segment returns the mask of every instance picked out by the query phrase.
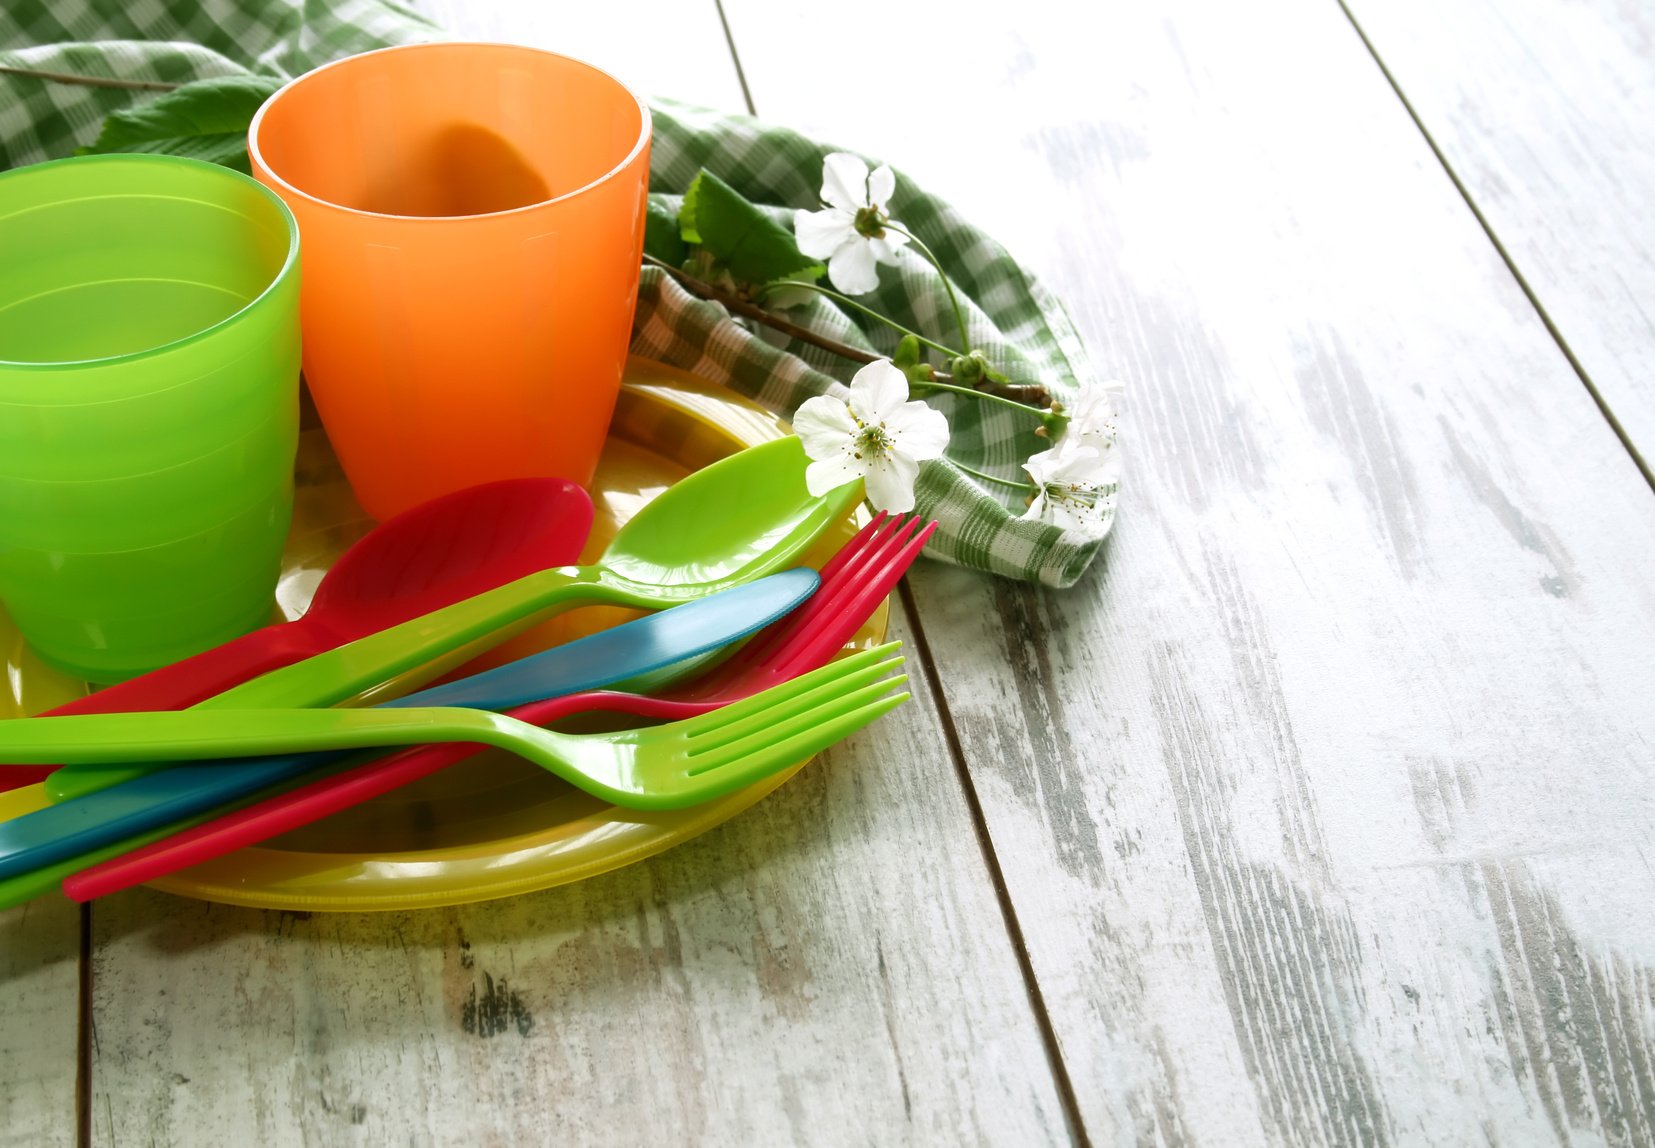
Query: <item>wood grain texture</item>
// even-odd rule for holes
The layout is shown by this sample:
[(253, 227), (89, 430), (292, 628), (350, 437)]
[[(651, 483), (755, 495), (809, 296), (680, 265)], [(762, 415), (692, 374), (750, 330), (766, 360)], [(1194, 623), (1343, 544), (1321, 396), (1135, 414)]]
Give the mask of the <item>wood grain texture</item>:
[(0, 1146), (73, 1145), (76, 1134), (76, 1085), (80, 982), (79, 971), (81, 927), (79, 907), (60, 896), (0, 911)]
[(640, 1144), (1050, 1143), (1062, 1139), (1064, 1119), (1014, 956), (924, 683), (914, 701), (824, 757), (758, 806), (708, 835), (648, 861), (572, 886), (488, 904), (410, 914), (305, 916), (209, 906), (142, 890), (99, 902), (95, 919), (95, 1143), (112, 1145), (140, 1133), (157, 1144)]
[[(1094, 8), (1083, 30), (1061, 2), (956, 5), (945, 20), (896, 5), (847, 1), (800, 39), (801, 7), (726, 0), (732, 31), (760, 115), (891, 161), (1007, 244), (1064, 297), (1104, 375), (1128, 380), (1127, 475), (1117, 533), (1099, 570), (1072, 592), (1042, 591), (931, 565), (913, 575), (919, 615), (1090, 1138), (1098, 1144), (1644, 1144), (1655, 1130), (1655, 835), (1654, 499), (1337, 5), (1306, 0), (1239, 6), (1204, 0)], [(837, 63), (832, 84), (797, 84), (798, 52)], [(909, 65), (846, 71), (895, 45), (914, 55)]]
[(1348, 7), (1403, 90), (1411, 106), (1645, 461), (1655, 460), (1655, 196), (1655, 157), (1649, 126), (1655, 122), (1655, 8), (1621, 0), (1347, 0)]
[(610, 7), (554, 0), (490, 0), (486, 3), (469, 3), (464, 0), (418, 0), (416, 7), (441, 25), (454, 38), (523, 44), (578, 58), (610, 73), (642, 97), (667, 96), (727, 111), (744, 111), (746, 103), (714, 0), (648, 0)]

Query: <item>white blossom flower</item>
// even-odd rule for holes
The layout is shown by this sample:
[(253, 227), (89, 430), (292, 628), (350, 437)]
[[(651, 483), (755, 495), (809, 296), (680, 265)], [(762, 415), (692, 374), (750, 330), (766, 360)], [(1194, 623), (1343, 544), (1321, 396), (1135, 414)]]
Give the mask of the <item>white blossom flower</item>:
[(1104, 451), (1106, 442), (1111, 448), (1117, 435), (1120, 415), (1120, 398), (1124, 391), (1124, 385), (1116, 380), (1084, 386), (1074, 404), (1064, 412), (1070, 420), (1059, 442), (1090, 445)]
[(1118, 456), (1112, 441), (1107, 452), (1077, 441), (1032, 456), (1024, 465), (1038, 490), (1023, 518), (1027, 520), (1044, 521), (1089, 541), (1101, 538), (1106, 532), (1114, 506), (1120, 469)]
[(950, 435), (945, 415), (920, 401), (908, 401), (908, 383), (904, 374), (888, 360), (879, 360), (860, 368), (850, 383), (848, 401), (828, 396), (815, 396), (799, 406), (794, 418), (794, 429), (811, 460), (805, 475), (808, 491), (815, 497), (857, 478), (865, 479), (867, 499), (877, 509), (899, 514), (912, 509), (920, 462), (942, 456)]
[(855, 155), (840, 152), (826, 156), (821, 194), (826, 207), (816, 212), (800, 210), (795, 213), (795, 234), (800, 251), (809, 257), (828, 260), (828, 276), (841, 291), (852, 295), (867, 294), (878, 286), (876, 263), (896, 264), (895, 250), (908, 242), (908, 236), (891, 228), (887, 204), (895, 189), (895, 176), (887, 164), (870, 172), (865, 162)]

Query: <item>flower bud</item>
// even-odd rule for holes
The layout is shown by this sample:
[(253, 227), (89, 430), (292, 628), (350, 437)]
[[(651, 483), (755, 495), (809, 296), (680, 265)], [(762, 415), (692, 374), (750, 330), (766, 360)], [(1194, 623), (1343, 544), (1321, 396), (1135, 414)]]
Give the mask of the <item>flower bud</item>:
[(984, 362), (974, 355), (957, 357), (950, 360), (949, 367), (957, 383), (968, 386), (974, 386), (984, 378)]
[(972, 351), (969, 357), (981, 366), (979, 378), (995, 383), (1000, 384), (1008, 383), (1008, 377), (993, 367), (990, 363), (986, 355), (980, 348)]

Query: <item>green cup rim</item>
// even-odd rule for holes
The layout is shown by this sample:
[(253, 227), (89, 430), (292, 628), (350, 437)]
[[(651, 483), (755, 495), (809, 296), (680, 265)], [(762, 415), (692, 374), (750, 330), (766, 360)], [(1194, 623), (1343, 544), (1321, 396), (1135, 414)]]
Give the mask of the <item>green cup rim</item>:
[(269, 188), (252, 177), (221, 165), (186, 157), (147, 153), (112, 153), (50, 160), (0, 172), (0, 183), (17, 178), (29, 178), (45, 168), (60, 169), (68, 165), (171, 166), (191, 169), (208, 178), (225, 178), (256, 188), (260, 195), (275, 207), (286, 227), (288, 238), (287, 252), (283, 262), (262, 291), (238, 310), (209, 326), (178, 339), (137, 351), (91, 359), (42, 362), (0, 359), (0, 369), (20, 371), (70, 371), (136, 362), (173, 352), (213, 336), (258, 308), (286, 282), (298, 262), (300, 246), (297, 220), (284, 201)]

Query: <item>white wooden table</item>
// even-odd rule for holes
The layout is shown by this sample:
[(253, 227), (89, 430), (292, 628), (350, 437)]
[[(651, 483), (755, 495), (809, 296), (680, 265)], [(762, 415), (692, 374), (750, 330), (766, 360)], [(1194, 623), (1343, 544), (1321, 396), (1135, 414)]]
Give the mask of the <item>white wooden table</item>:
[(1065, 299), (1102, 371), (1129, 382), (1128, 483), (1106, 560), (1074, 591), (1046, 592), (927, 563), (903, 587), (894, 626), (916, 652), (916, 700), (726, 826), (660, 857), (572, 887), (461, 909), (381, 916), (307, 916), (210, 906), (139, 890), (81, 909), (48, 901), (0, 915), (0, 1141), (9, 1144), (1349, 1144), (1652, 1145), (1655, 1133), (1655, 502), (1644, 460), (1655, 456), (1655, 13), (1617, 0), (1160, 0), (1115, 4), (801, 4), (744, 0), (494, 6), (446, 0), (431, 7), (459, 35), (534, 43), (591, 59), (645, 91), (757, 114), (892, 161), (1010, 247)]

